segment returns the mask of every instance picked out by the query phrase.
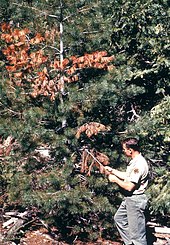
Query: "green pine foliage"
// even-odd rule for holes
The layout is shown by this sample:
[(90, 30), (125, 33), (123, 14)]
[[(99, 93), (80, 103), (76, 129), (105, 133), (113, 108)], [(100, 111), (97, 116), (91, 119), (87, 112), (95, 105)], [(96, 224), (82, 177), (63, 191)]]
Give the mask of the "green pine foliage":
[[(169, 1), (163, 1), (71, 1), (56, 1), (32, 0), (32, 5), (25, 1), (11, 1), (8, 5), (6, 0), (1, 2), (0, 15), (2, 22), (10, 21), (16, 27), (30, 29), (29, 39), (38, 32), (44, 34), (48, 31), (56, 30), (55, 35), (39, 45), (32, 48), (36, 49), (42, 48), (49, 59), (59, 58), (59, 44), (60, 40), (59, 31), (61, 20), (63, 24), (64, 59), (74, 55), (79, 56), (99, 50), (106, 50), (109, 56), (114, 55), (115, 59), (113, 62), (114, 68), (110, 71), (88, 68), (79, 71), (79, 80), (74, 83), (65, 84), (65, 90), (63, 94), (57, 94), (54, 102), (43, 96), (31, 98), (27, 91), (18, 87), (14, 88), (8, 84), (9, 76), (5, 66), (8, 62), (2, 52), (5, 45), (4, 40), (0, 40), (0, 134), (4, 139), (11, 134), (16, 140), (10, 155), (1, 158), (0, 176), (1, 192), (0, 204), (4, 209), (13, 205), (31, 210), (37, 210), (37, 216), (58, 229), (60, 235), (71, 242), (77, 237), (83, 240), (94, 240), (103, 236), (113, 239), (116, 234), (113, 217), (121, 198), (118, 187), (113, 184), (109, 184), (106, 178), (95, 167), (89, 177), (79, 171), (83, 145), (106, 154), (110, 160), (110, 166), (123, 169), (127, 160), (122, 154), (120, 140), (127, 136), (138, 136), (141, 140), (142, 152), (149, 160), (153, 173), (152, 178), (148, 191), (150, 198), (150, 213), (158, 218), (162, 216), (169, 218), (169, 169), (170, 165), (169, 152), (170, 133), (169, 124), (170, 101), (169, 94), (169, 65), (168, 14)], [(79, 140), (75, 136), (78, 128), (82, 125), (91, 122), (97, 122), (111, 127), (111, 131), (99, 133), (89, 139), (83, 132)], [(50, 157), (44, 157), (36, 150), (41, 148), (49, 150)], [(51, 77), (55, 77), (55, 71), (51, 71)], [(46, 63), (47, 69), (51, 69)]]

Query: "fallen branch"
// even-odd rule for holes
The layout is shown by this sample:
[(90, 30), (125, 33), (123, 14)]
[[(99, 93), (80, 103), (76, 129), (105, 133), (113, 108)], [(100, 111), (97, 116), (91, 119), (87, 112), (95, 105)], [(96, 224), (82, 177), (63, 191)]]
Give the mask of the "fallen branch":
[(161, 227), (159, 224), (152, 222), (148, 222), (147, 224), (148, 226), (153, 228), (155, 233), (157, 233), (170, 234), (170, 228), (165, 226)]
[(155, 232), (158, 233), (170, 234), (170, 228), (166, 227), (155, 227)]

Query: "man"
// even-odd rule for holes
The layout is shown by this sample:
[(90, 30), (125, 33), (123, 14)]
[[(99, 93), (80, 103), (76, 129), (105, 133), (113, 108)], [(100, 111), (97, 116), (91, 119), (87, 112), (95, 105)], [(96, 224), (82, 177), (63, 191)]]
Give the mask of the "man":
[(141, 154), (139, 149), (138, 140), (135, 138), (127, 138), (122, 143), (123, 150), (126, 156), (131, 158), (131, 161), (129, 163), (125, 172), (120, 171), (109, 167), (105, 167), (105, 170), (111, 172), (108, 175), (108, 181), (115, 183), (120, 186), (123, 191), (124, 195), (124, 199), (121, 204), (114, 217), (115, 222), (118, 230), (125, 244), (128, 245), (132, 244), (137, 245), (147, 245), (146, 236), (146, 231), (145, 216), (144, 212), (147, 204), (147, 198), (144, 193), (148, 183), (148, 165), (145, 159)]

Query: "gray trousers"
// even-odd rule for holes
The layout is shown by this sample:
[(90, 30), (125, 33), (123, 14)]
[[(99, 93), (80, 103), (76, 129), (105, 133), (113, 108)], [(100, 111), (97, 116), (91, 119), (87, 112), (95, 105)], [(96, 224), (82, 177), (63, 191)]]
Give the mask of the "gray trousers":
[(137, 245), (147, 245), (146, 234), (146, 229), (145, 216), (144, 212), (146, 208), (147, 202), (147, 198), (145, 194), (140, 194), (142, 195), (134, 195), (127, 197), (125, 197), (115, 215), (114, 218), (117, 228), (123, 240), (126, 245), (132, 244)]

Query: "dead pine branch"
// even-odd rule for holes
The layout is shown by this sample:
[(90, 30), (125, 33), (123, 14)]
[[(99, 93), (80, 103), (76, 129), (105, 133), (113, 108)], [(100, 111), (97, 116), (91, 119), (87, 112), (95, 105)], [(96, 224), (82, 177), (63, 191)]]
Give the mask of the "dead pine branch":
[(138, 120), (140, 117), (137, 113), (134, 106), (131, 104), (131, 110), (126, 113), (132, 113), (132, 115), (130, 119), (130, 122)]
[(109, 164), (109, 159), (105, 154), (98, 152), (93, 149), (91, 150), (86, 149), (88, 148), (84, 148), (83, 150), (81, 162), (81, 168), (80, 172), (82, 173), (86, 173), (87, 176), (90, 176), (93, 167), (97, 167), (99, 169), (100, 173), (107, 175), (109, 174), (109, 172), (105, 170), (104, 166)]

